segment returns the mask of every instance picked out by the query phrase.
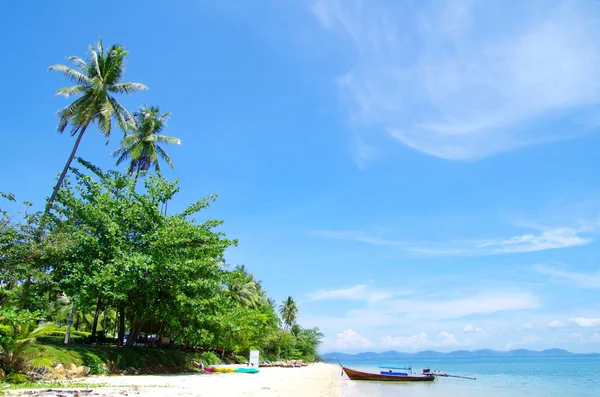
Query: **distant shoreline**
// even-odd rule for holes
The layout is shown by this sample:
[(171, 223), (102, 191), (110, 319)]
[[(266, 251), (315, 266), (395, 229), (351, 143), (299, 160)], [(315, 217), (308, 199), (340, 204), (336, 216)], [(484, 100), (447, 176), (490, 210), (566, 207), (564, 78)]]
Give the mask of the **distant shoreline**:
[(462, 350), (449, 352), (423, 351), (411, 353), (407, 352), (392, 351), (380, 352), (366, 352), (353, 354), (338, 352), (325, 353), (321, 356), (326, 360), (367, 360), (390, 359), (419, 358), (425, 358), (429, 359), (436, 358), (487, 358), (532, 357), (561, 357), (584, 356), (599, 356), (600, 353), (575, 353), (560, 349), (549, 349), (538, 351), (523, 349), (519, 349), (507, 351), (499, 351), (487, 349), (481, 349), (472, 351)]

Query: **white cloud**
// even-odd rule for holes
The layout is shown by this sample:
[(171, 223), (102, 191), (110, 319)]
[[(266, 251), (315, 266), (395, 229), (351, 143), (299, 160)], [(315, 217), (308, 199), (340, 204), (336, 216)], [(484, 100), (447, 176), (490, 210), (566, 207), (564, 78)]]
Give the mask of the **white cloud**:
[(438, 335), (439, 345), (442, 346), (456, 346), (460, 344), (454, 335), (449, 333), (446, 331), (441, 331)]
[(336, 299), (347, 300), (364, 300), (370, 302), (375, 302), (390, 298), (394, 295), (393, 293), (384, 291), (374, 290), (365, 284), (360, 284), (352, 287), (337, 289), (323, 289), (307, 294), (311, 299), (316, 300)]
[(566, 326), (565, 324), (558, 320), (554, 320), (550, 322), (549, 322), (547, 326), (550, 328), (561, 328)]
[(594, 333), (590, 339), (590, 342), (596, 343), (600, 343), (600, 334), (598, 333)]
[(403, 349), (405, 350), (416, 351), (428, 348), (440, 347), (457, 346), (461, 345), (454, 335), (445, 331), (440, 331), (435, 339), (430, 339), (426, 333), (424, 332), (410, 336), (400, 336), (396, 337), (390, 336), (383, 336), (380, 341), (383, 348)]
[(463, 332), (465, 333), (476, 332), (481, 332), (484, 331), (480, 328), (474, 327), (473, 325), (469, 324), (468, 324), (463, 328)]
[(523, 328), (526, 330), (532, 330), (534, 327), (532, 323), (528, 322), (524, 324)]
[(407, 337), (403, 336), (397, 337), (387, 336), (381, 337), (381, 343), (382, 347), (387, 348), (398, 348), (405, 349), (418, 350), (422, 349), (430, 343), (427, 335), (425, 332), (421, 332), (421, 333)]
[(570, 317), (569, 321), (582, 327), (595, 327), (600, 326), (600, 318), (577, 317), (576, 317)]
[(523, 341), (526, 344), (531, 344), (536, 343), (543, 340), (539, 336), (533, 335), (529, 335), (525, 337)]
[(353, 327), (366, 324), (376, 327), (389, 326), (403, 326), (406, 322), (417, 323), (423, 321), (435, 321), (456, 319), (472, 315), (487, 315), (495, 313), (539, 308), (540, 304), (538, 299), (534, 295), (524, 292), (506, 291), (508, 292), (496, 292), (480, 293), (458, 298), (420, 299), (391, 299), (368, 305), (367, 307), (349, 310), (344, 316), (322, 318), (313, 321), (317, 324), (344, 327)]
[(335, 348), (342, 350), (351, 351), (357, 351), (365, 348), (369, 348), (374, 346), (373, 342), (357, 333), (351, 329), (349, 329), (337, 334), (337, 339), (335, 343)]
[(477, 2), (473, 1), (417, 2), (419, 9), (412, 9), (403, 2), (368, 2), (345, 0), (317, 0), (312, 3), (311, 10), (324, 27), (353, 46), (354, 67), (339, 79), (340, 89), (345, 100), (353, 104), (352, 118), (369, 126), (374, 126), (393, 139), (415, 149), (431, 155), (449, 159), (474, 159), (515, 148), (553, 140), (572, 138), (585, 132), (576, 123), (582, 119), (573, 118), (572, 125), (552, 129), (550, 121), (558, 115), (567, 116), (587, 111), (600, 102), (600, 81), (595, 77), (600, 66), (599, 32), (600, 28), (594, 13), (580, 8), (580, 3), (568, 2), (559, 6), (544, 6), (544, 12), (531, 13), (528, 2), (508, 5), (502, 2)]
[(559, 281), (565, 282), (581, 288), (596, 289), (600, 289), (600, 272), (596, 273), (587, 273), (571, 272), (560, 270), (544, 265), (536, 265), (533, 270)]
[(312, 233), (321, 237), (335, 240), (352, 241), (367, 244), (396, 247), (401, 250), (415, 254), (437, 256), (471, 256), (509, 254), (531, 252), (585, 245), (594, 241), (591, 237), (584, 235), (584, 231), (569, 227), (546, 228), (537, 234), (531, 233), (505, 238), (466, 241), (445, 243), (417, 243), (380, 237), (371, 233), (356, 231), (317, 230)]

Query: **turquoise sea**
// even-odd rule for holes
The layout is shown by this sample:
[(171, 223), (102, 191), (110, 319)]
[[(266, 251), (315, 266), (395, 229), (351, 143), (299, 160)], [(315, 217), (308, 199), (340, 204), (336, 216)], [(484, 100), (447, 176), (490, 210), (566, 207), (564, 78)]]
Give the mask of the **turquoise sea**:
[(476, 380), (449, 378), (440, 378), (433, 382), (400, 383), (350, 381), (344, 373), (342, 377), (341, 396), (346, 397), (442, 397), (555, 397), (600, 397), (600, 356), (579, 355), (566, 357), (533, 357), (490, 358), (412, 359), (408, 362), (404, 361), (388, 360), (384, 362), (364, 361), (343, 361), (346, 367), (363, 371), (379, 373), (377, 365), (411, 366), (415, 372), (421, 373), (421, 369), (426, 367), (450, 374), (476, 377)]

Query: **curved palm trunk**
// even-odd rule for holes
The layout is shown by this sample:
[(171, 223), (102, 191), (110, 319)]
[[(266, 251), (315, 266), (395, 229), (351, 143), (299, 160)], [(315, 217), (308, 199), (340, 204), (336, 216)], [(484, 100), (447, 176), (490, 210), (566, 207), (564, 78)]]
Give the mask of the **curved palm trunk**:
[(44, 215), (48, 214), (56, 198), (56, 196), (61, 187), (72, 161), (75, 155), (81, 140), (90, 122), (87, 122), (82, 128), (77, 138), (71, 153), (67, 162), (54, 188), (52, 195), (47, 203), (45, 208)]

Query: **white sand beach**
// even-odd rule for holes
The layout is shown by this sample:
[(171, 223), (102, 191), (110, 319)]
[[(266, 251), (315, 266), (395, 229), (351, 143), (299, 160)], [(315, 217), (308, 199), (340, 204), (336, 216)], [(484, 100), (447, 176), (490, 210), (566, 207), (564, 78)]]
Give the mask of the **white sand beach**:
[[(339, 397), (340, 379), (340, 369), (337, 365), (318, 363), (307, 367), (297, 368), (283, 368), (279, 367), (261, 368), (258, 374), (232, 373), (208, 373), (165, 375), (100, 376), (82, 379), (78, 381), (100, 385), (87, 395), (112, 396), (207, 396), (232, 397), (236, 396), (253, 397), (303, 397), (307, 396), (332, 397)], [(66, 391), (70, 388), (66, 384), (62, 390)], [(25, 395), (20, 393), (13, 392), (12, 395)], [(62, 392), (63, 396), (74, 394)], [(27, 395), (32, 395), (30, 390)], [(53, 394), (42, 394), (48, 396)]]

